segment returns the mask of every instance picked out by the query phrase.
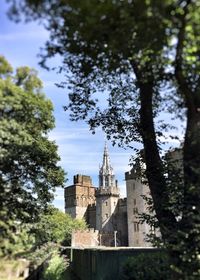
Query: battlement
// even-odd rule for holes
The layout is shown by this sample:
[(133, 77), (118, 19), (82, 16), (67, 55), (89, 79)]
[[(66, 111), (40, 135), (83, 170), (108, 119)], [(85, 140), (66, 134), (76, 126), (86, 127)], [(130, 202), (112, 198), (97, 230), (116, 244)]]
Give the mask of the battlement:
[(73, 230), (72, 233), (99, 233), (99, 230), (97, 230), (93, 228), (88, 228), (84, 230)]
[(125, 181), (133, 179), (136, 179), (137, 177), (137, 173), (135, 169), (133, 167), (131, 170), (125, 173)]
[(92, 187), (92, 180), (90, 176), (78, 174), (74, 176), (74, 185), (81, 185), (89, 187)]
[(99, 196), (115, 196), (119, 197), (120, 193), (120, 192), (119, 188), (115, 187), (111, 187), (109, 188), (104, 188), (106, 189), (101, 188), (97, 188), (95, 191), (95, 195), (96, 197)]
[(127, 204), (127, 198), (120, 198), (118, 201), (119, 207), (122, 206), (126, 206)]
[[(65, 196), (65, 207), (67, 214), (68, 212), (71, 216), (72, 211), (75, 218), (78, 214), (79, 219), (80, 218), (84, 216), (86, 210), (84, 209), (88, 207), (88, 205), (96, 203), (95, 202), (95, 187), (92, 186), (92, 181), (90, 176), (82, 175), (78, 174), (74, 176), (74, 185), (66, 187), (64, 192)], [(82, 211), (81, 209), (77, 210), (77, 207), (83, 207)], [(74, 208), (73, 210), (70, 208)], [(79, 214), (76, 213), (80, 212), (79, 213)]]
[(89, 210), (93, 211), (91, 210), (96, 210), (96, 202), (88, 205), (88, 210), (91, 211)]

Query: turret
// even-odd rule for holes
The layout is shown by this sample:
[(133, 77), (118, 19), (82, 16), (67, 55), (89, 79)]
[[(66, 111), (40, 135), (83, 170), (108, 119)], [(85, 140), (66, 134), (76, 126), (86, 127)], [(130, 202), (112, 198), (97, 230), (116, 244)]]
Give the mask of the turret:
[(108, 151), (107, 144), (105, 144), (103, 157), (103, 161), (102, 165), (99, 170), (99, 189), (112, 190), (110, 189), (117, 188), (118, 190), (117, 186), (117, 182), (115, 179), (115, 177), (113, 169), (110, 163), (110, 159)]
[(119, 197), (119, 188), (118, 188), (113, 169), (110, 163), (110, 159), (108, 151), (107, 145), (105, 144), (103, 156), (103, 161), (102, 165), (99, 170), (99, 188), (95, 190), (97, 191), (95, 192), (96, 200), (96, 213), (97, 229), (107, 231), (111, 231), (115, 230), (113, 224), (113, 216), (112, 216), (115, 211)]

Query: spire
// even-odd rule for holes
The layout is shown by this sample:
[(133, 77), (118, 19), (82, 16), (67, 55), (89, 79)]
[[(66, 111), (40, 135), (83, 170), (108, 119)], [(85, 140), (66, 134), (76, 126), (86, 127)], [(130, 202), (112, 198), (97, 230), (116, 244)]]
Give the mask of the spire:
[(103, 157), (103, 162), (101, 168), (100, 166), (99, 175), (99, 183), (100, 187), (107, 188), (115, 185), (113, 168), (112, 167), (110, 163), (110, 159), (108, 151), (107, 143), (105, 142)]
[(103, 157), (103, 164), (101, 168), (102, 172), (102, 173), (107, 174), (108, 174), (112, 175), (113, 171), (113, 169), (110, 164), (110, 156), (109, 158), (107, 143), (105, 142)]
[(113, 175), (113, 169), (110, 163), (110, 159), (108, 151), (107, 143), (105, 142), (104, 150), (103, 159), (103, 163), (101, 169), (100, 167), (101, 172), (105, 175)]

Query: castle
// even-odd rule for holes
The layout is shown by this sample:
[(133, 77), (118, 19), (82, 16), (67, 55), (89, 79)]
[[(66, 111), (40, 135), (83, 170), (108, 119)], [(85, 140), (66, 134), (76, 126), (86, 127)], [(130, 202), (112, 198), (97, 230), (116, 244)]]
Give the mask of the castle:
[(65, 212), (69, 214), (74, 218), (84, 218), (89, 227), (90, 228), (94, 229), (96, 245), (113, 246), (147, 247), (152, 245), (146, 241), (146, 234), (150, 232), (150, 227), (145, 223), (139, 223), (138, 213), (143, 213), (147, 211), (146, 205), (142, 195), (149, 196), (149, 187), (146, 185), (139, 179), (137, 166), (133, 167), (130, 172), (125, 172), (125, 177), (127, 194), (127, 198), (120, 198), (120, 190), (111, 165), (107, 146), (105, 145), (103, 156), (103, 163), (99, 170), (99, 184), (98, 188), (94, 187), (90, 176), (82, 175), (74, 175), (74, 184), (65, 188)]

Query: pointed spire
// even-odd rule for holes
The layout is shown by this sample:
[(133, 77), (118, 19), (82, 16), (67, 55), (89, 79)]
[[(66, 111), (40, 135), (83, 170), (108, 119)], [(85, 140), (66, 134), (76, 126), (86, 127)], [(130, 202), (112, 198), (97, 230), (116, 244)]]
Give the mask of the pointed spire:
[(111, 173), (109, 172), (113, 169), (112, 168), (110, 164), (110, 159), (108, 151), (107, 143), (105, 142), (104, 150), (103, 159), (102, 171), (104, 171), (104, 173), (109, 174)]
[(105, 187), (113, 186), (114, 184), (114, 174), (113, 169), (110, 163), (110, 159), (108, 151), (107, 143), (105, 142), (103, 158), (103, 163), (101, 167), (100, 166), (99, 175), (100, 182), (99, 184), (100, 186)]
[(104, 149), (104, 153), (107, 153), (108, 155), (108, 148), (106, 140), (105, 142)]
[(103, 159), (103, 163), (101, 169), (102, 173), (107, 174), (113, 175), (113, 168), (111, 167), (109, 154), (108, 151), (107, 143), (105, 142), (104, 150)]

